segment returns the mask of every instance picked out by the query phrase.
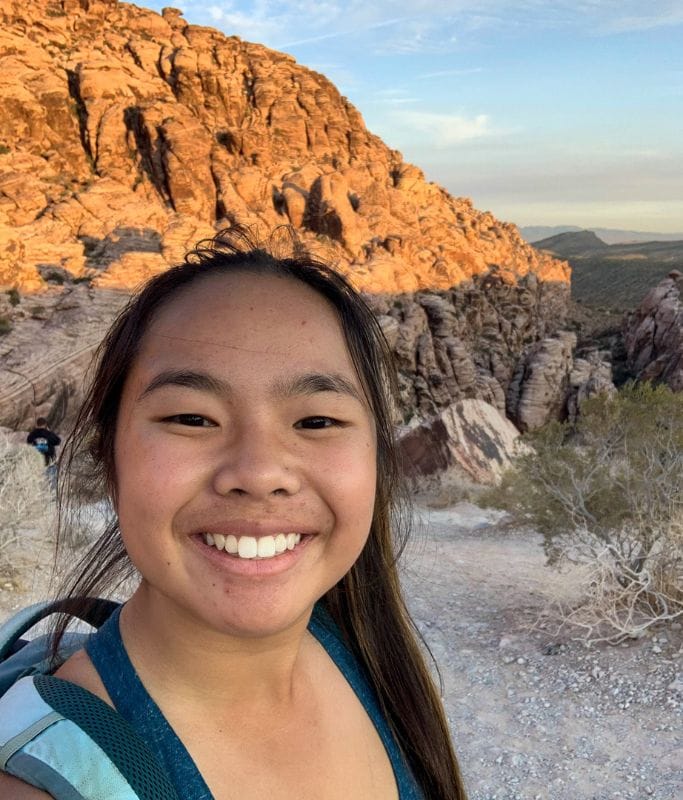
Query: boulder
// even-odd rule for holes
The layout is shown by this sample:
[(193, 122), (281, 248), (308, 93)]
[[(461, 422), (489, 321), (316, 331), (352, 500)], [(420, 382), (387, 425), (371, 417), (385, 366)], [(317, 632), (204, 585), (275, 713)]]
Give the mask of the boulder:
[(524, 358), (520, 360), (507, 392), (507, 405), (508, 415), (522, 431), (536, 430), (550, 420), (563, 417), (572, 366), (572, 353), (576, 343), (576, 334), (561, 330), (556, 336), (547, 337), (531, 347)]
[(674, 391), (683, 391), (683, 273), (674, 270), (647, 294), (640, 306), (626, 317), (624, 327), (624, 340), (630, 370), (637, 379), (664, 382)]
[(480, 400), (466, 399), (451, 404), (437, 415), (426, 420), (400, 437), (400, 448), (407, 475), (423, 488), (432, 478), (440, 481), (457, 479), (466, 484), (495, 484), (515, 453), (519, 432), (496, 408)]

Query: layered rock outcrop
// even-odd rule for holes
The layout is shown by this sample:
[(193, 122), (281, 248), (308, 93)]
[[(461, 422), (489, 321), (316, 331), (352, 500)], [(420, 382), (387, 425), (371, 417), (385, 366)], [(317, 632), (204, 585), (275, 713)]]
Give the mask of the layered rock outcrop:
[[(84, 379), (94, 353), (116, 312), (125, 302), (129, 295), (118, 290), (94, 289), (85, 283), (66, 288), (58, 287), (49, 292), (22, 298), (14, 308), (14, 327), (10, 333), (0, 337), (0, 419), (2, 425), (13, 429), (30, 430), (37, 416), (44, 416), (62, 433), (66, 432), (83, 397)], [(7, 296), (0, 295), (0, 317), (6, 317), (8, 308)]]
[(637, 380), (647, 380), (666, 383), (673, 391), (683, 391), (683, 273), (675, 270), (650, 291), (636, 310), (625, 317), (624, 339), (630, 370)]
[(0, 55), (3, 113), (0, 122), (0, 235), (1, 283), (34, 292), (41, 287), (40, 267), (48, 264), (65, 268), (75, 276), (89, 274), (101, 285), (133, 286), (151, 269), (161, 269), (178, 260), (193, 241), (234, 220), (255, 225), (266, 231), (283, 222), (298, 228), (312, 247), (320, 237), (326, 251), (352, 272), (358, 284), (372, 291), (448, 288), (496, 263), (511, 282), (531, 272), (545, 280), (568, 281), (567, 266), (526, 246), (515, 228), (473, 210), (468, 200), (452, 198), (367, 131), (357, 110), (323, 76), (298, 65), (291, 57), (184, 21), (180, 13), (166, 8), (163, 16), (114, 0), (0, 0)]
[(358, 111), (324, 77), (297, 64), (291, 57), (184, 21), (180, 12), (165, 8), (162, 16), (115, 0), (0, 0), (0, 287), (17, 291), (18, 302), (0, 308), (13, 330), (0, 338), (0, 425), (25, 426), (37, 411), (67, 422), (77, 399), (83, 364), (126, 292), (146, 277), (177, 262), (196, 241), (235, 221), (251, 225), (264, 236), (282, 223), (294, 227), (307, 249), (334, 263), (368, 294), (394, 347), (402, 377), (404, 419), (437, 416), (456, 401), (479, 398), (503, 412), (510, 407), (510, 386), (525, 396), (518, 364), (537, 343), (561, 330), (568, 293), (569, 266), (525, 244), (515, 227), (475, 210), (468, 199), (452, 197), (367, 130)]

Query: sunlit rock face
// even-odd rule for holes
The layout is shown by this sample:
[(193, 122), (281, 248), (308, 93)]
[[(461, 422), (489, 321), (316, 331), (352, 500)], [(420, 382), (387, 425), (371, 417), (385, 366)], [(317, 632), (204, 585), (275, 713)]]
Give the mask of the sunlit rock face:
[(80, 397), (84, 365), (126, 294), (144, 279), (178, 262), (193, 244), (234, 222), (246, 223), (263, 237), (279, 225), (292, 225), (308, 250), (337, 265), (368, 297), (391, 340), (401, 374), (401, 417), (408, 422), (437, 415), (459, 399), (482, 399), (504, 413), (517, 365), (535, 343), (561, 330), (568, 294), (569, 266), (525, 244), (515, 227), (474, 209), (469, 199), (452, 197), (367, 130), (359, 113), (324, 76), (300, 66), (289, 56), (184, 21), (181, 13), (167, 8), (162, 15), (114, 0), (0, 0), (0, 289), (18, 289), (19, 299), (0, 295), (0, 313), (11, 322), (11, 330), (0, 337), (0, 424), (25, 427), (37, 412), (67, 426)]
[(186, 24), (179, 13), (167, 9), (163, 16), (121, 2), (37, 0), (31, 3), (2, 0), (0, 7), (0, 94), (3, 110), (0, 120), (0, 224), (1, 282), (30, 292), (41, 289), (39, 266), (54, 263), (76, 276), (93, 273), (96, 283), (131, 287), (150, 271), (172, 265), (197, 238), (235, 220), (255, 225), (265, 232), (285, 222), (297, 228), (310, 246), (317, 245), (353, 275), (358, 285), (371, 291), (411, 291), (452, 286), (496, 264), (510, 283), (531, 272), (543, 280), (568, 282), (568, 267), (523, 243), (516, 229), (472, 208), (470, 200), (452, 197), (367, 130), (359, 113), (324, 76), (298, 65), (291, 57), (210, 29)]

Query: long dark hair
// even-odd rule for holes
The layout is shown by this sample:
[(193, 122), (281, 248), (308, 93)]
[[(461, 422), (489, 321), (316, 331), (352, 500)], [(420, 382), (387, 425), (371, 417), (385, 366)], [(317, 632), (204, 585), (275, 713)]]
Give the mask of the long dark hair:
[[(86, 472), (94, 483), (115, 497), (114, 440), (122, 391), (144, 336), (155, 314), (188, 286), (208, 276), (245, 272), (283, 276), (305, 283), (329, 301), (339, 317), (346, 343), (375, 421), (377, 436), (377, 481), (374, 513), (367, 544), (349, 572), (322, 600), (368, 674), (387, 719), (427, 800), (466, 800), (443, 708), (419, 646), (420, 636), (406, 608), (399, 584), (396, 561), (406, 542), (407, 514), (400, 514), (404, 495), (393, 431), (393, 406), (396, 396), (396, 377), (389, 348), (372, 311), (344, 277), (305, 253), (294, 239), (293, 255), (279, 259), (255, 240), (250, 230), (236, 226), (198, 244), (182, 264), (152, 278), (119, 314), (98, 350), (92, 381), (63, 455), (58, 543), (64, 541), (76, 482), (84, 479), (83, 458), (92, 462)], [(118, 520), (113, 518), (64, 583), (62, 595), (86, 605), (87, 599), (110, 591), (134, 572), (119, 533)], [(69, 620), (64, 616), (55, 627), (52, 653), (56, 652)]]

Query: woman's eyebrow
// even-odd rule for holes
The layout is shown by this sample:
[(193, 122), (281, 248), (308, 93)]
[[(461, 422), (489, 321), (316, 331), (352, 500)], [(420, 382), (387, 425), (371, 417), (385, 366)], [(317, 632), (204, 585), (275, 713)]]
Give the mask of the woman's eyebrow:
[(357, 400), (363, 402), (358, 388), (346, 377), (337, 373), (309, 373), (301, 375), (296, 375), (287, 380), (276, 383), (275, 393), (287, 397), (299, 395), (309, 395), (321, 392), (330, 392), (348, 395)]
[(228, 384), (220, 379), (207, 373), (189, 370), (166, 370), (156, 376), (139, 395), (138, 400), (141, 400), (154, 391), (165, 386), (178, 386), (218, 394), (226, 394), (230, 392), (230, 388)]
[[(356, 386), (346, 377), (337, 373), (307, 373), (276, 382), (273, 394), (286, 398), (301, 395), (310, 395), (322, 392), (330, 392), (347, 395), (361, 402), (362, 398)], [(158, 389), (168, 386), (177, 386), (220, 395), (231, 395), (232, 389), (229, 383), (208, 373), (191, 370), (166, 370), (155, 376), (138, 397), (138, 402)]]

